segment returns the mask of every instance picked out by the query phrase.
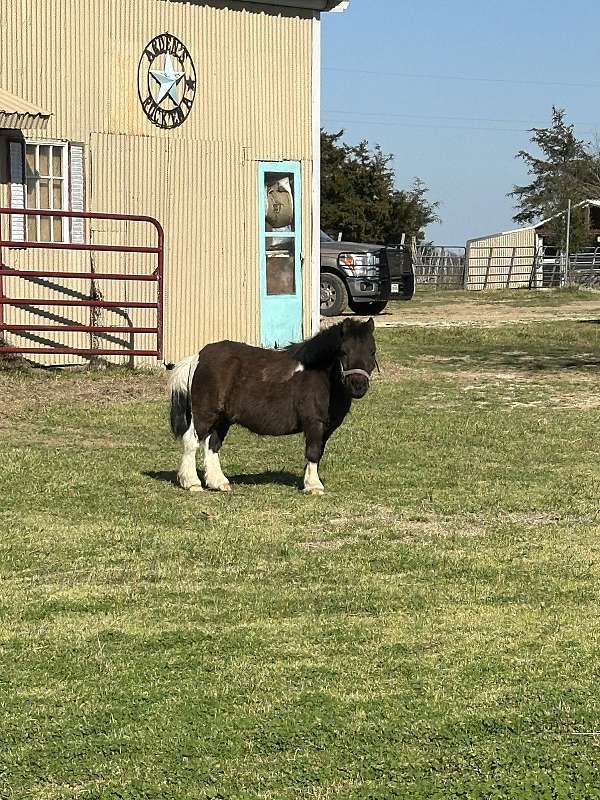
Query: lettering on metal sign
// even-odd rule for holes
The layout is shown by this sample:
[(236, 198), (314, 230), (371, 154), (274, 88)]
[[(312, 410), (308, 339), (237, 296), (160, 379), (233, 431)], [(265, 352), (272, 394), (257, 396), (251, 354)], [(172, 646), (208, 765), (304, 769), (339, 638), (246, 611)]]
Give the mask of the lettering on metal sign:
[(138, 93), (142, 109), (150, 122), (160, 128), (167, 129), (176, 128), (185, 122), (193, 106), (197, 84), (195, 67), (187, 49), (181, 41), (169, 33), (163, 33), (153, 38), (144, 49), (138, 67)]

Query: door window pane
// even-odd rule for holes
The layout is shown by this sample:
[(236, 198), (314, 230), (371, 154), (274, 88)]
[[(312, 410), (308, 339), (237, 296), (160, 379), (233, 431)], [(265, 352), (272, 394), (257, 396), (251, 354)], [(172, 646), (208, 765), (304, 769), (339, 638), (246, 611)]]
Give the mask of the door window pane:
[(265, 174), (265, 231), (280, 231), (293, 232), (295, 228), (294, 173), (280, 173), (270, 172)]
[(266, 283), (267, 295), (295, 295), (295, 242), (293, 238), (279, 239), (272, 237), (266, 237)]

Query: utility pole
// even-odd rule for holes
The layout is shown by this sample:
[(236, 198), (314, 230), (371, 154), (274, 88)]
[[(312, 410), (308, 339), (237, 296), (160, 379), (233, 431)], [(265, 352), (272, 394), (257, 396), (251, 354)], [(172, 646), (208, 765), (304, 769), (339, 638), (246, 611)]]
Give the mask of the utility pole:
[(566, 285), (568, 281), (569, 261), (570, 255), (570, 243), (571, 215), (572, 203), (570, 198), (568, 201), (567, 217), (567, 221), (565, 255), (565, 263), (564, 278), (563, 285)]

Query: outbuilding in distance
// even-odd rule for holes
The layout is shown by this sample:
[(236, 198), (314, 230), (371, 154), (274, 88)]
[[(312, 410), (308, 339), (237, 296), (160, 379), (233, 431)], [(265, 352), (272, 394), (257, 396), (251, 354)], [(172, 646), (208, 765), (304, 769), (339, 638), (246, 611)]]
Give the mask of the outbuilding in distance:
[[(0, 41), (0, 206), (26, 210), (23, 215), (2, 215), (0, 237), (16, 245), (2, 248), (2, 334), (9, 345), (41, 350), (31, 357), (50, 363), (82, 363), (75, 352), (44, 354), (44, 350), (77, 350), (94, 344), (100, 350), (151, 352), (156, 342), (156, 283), (106, 277), (153, 275), (155, 254), (56, 249), (64, 245), (155, 246), (152, 228), (132, 221), (37, 215), (26, 211), (104, 212), (155, 217), (165, 229), (163, 346), (156, 355), (173, 362), (210, 341), (229, 338), (267, 346), (282, 345), (311, 334), (319, 325), (319, 225), (320, 17), (323, 12), (344, 10), (348, 3), (337, 0), (263, 0), (259, 2), (180, 2), (176, 0), (3, 0)], [(84, 273), (80, 279), (30, 273), (45, 270)], [(14, 298), (42, 301), (37, 305), (10, 304)], [(91, 299), (96, 305), (68, 305)], [(90, 281), (89, 272), (105, 277)]]
[(562, 285), (569, 272), (569, 278), (576, 277), (576, 272), (597, 271), (600, 267), (600, 200), (588, 199), (573, 205), (573, 211), (578, 210), (582, 216), (585, 240), (577, 251), (569, 250), (567, 264), (566, 241), (557, 239), (556, 221), (563, 218), (562, 228), (566, 228), (567, 210), (533, 225), (469, 240), (466, 249), (465, 287), (472, 290), (530, 288), (550, 288)]

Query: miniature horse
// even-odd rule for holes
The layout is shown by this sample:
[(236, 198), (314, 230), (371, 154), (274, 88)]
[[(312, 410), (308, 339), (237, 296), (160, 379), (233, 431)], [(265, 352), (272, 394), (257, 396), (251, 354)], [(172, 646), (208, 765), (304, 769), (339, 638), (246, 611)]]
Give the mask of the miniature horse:
[(371, 373), (376, 366), (376, 352), (373, 320), (363, 322), (347, 319), (308, 340), (281, 350), (268, 350), (230, 341), (208, 344), (199, 353), (180, 362), (173, 369), (170, 384), (171, 406), (171, 428), (175, 437), (183, 439), (183, 453), (178, 474), (179, 485), (191, 491), (203, 491), (196, 469), (196, 450), (203, 441), (205, 456), (205, 483), (208, 488), (225, 492), (230, 490), (230, 484), (221, 469), (218, 453), (231, 425), (238, 424), (257, 434), (277, 436), (304, 432), (305, 438), (306, 469), (304, 479), (304, 493), (322, 495), (324, 489), (318, 474), (318, 467), (328, 439), (341, 424), (349, 411), (353, 399), (362, 398), (368, 390)]

